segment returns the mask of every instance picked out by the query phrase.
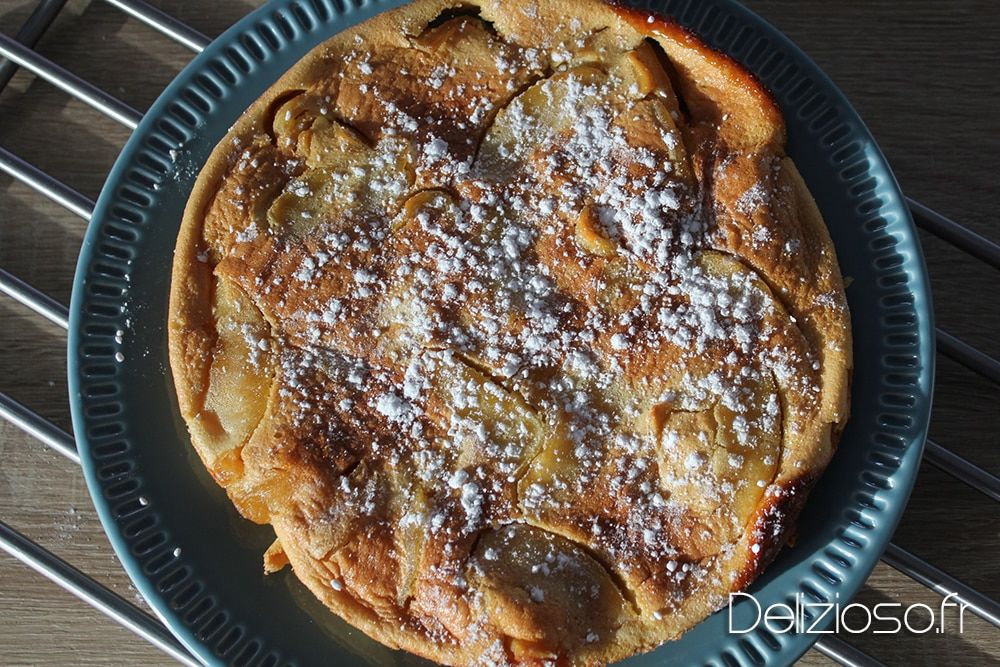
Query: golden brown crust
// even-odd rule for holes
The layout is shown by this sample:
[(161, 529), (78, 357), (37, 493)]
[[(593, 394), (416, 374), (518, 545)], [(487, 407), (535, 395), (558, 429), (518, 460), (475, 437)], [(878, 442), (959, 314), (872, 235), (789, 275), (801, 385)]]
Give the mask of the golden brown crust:
[(273, 525), (278, 538), (264, 557), (268, 572), (289, 563), (308, 588), (336, 613), (380, 642), (447, 664), (605, 664), (676, 638), (756, 577), (783, 546), (809, 490), (828, 462), (846, 416), (851, 357), (849, 317), (835, 254), (822, 217), (784, 148), (784, 126), (778, 107), (753, 76), (672, 22), (598, 0), (419, 1), (339, 34), (310, 53), (251, 106), (212, 153), (189, 198), (175, 253), (169, 323), (170, 359), (180, 406), (201, 459), (246, 518)]
[(684, 84), (681, 91), (693, 116), (699, 120), (716, 126), (719, 138), (733, 149), (759, 149), (770, 146), (777, 152), (783, 151), (785, 139), (784, 119), (772, 95), (757, 79), (755, 75), (724, 54), (710, 48), (688, 29), (667, 18), (615, 2), (616, 10), (637, 32), (657, 38), (678, 70), (679, 79)]

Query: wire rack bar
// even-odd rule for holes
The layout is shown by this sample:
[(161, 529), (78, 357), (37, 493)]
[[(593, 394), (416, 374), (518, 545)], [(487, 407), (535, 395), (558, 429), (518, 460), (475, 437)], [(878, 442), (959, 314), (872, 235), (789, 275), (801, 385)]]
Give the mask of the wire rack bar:
[(193, 658), (176, 638), (159, 622), (136, 606), (21, 534), (4, 522), (0, 521), (0, 548), (18, 560), (106, 615), (116, 622), (138, 635), (183, 664), (192, 667), (200, 667), (200, 663)]
[(996, 627), (1000, 628), (1000, 604), (935, 566), (925, 561), (906, 549), (890, 542), (881, 559), (890, 566), (943, 596), (951, 595), (959, 603), (967, 605), (971, 611)]
[(4, 393), (0, 392), (0, 417), (48, 446), (76, 464), (80, 464), (80, 459), (73, 436)]
[(142, 116), (139, 112), (116, 98), (6, 35), (0, 33), (0, 54), (34, 73), (65, 92), (132, 129), (136, 127)]
[(68, 329), (68, 309), (57, 301), (4, 269), (0, 267), (0, 291), (34, 311), (64, 329)]
[(994, 500), (1000, 503), (1000, 478), (979, 467), (932, 440), (927, 439), (923, 457), (931, 464)]
[(199, 53), (205, 49), (212, 40), (196, 30), (158, 9), (141, 0), (104, 0), (108, 3), (192, 50)]
[[(29, 47), (34, 47), (65, 4), (66, 0), (41, 0), (16, 34), (15, 40)], [(18, 64), (5, 59), (0, 65), (0, 90), (4, 89), (18, 68)]]
[(822, 654), (846, 667), (885, 667), (884, 663), (880, 661), (834, 635), (826, 635), (817, 641), (813, 646)]
[(94, 202), (86, 196), (42, 171), (33, 165), (0, 146), (0, 170), (42, 194), (82, 218), (89, 219), (94, 207)]
[(990, 265), (994, 268), (1000, 269), (1000, 245), (973, 231), (953, 221), (941, 214), (911, 198), (906, 198), (907, 203), (916, 224), (927, 231), (944, 240), (965, 252)]
[(943, 330), (939, 328), (936, 331), (936, 343), (938, 351), (985, 377), (995, 383), (1000, 385), (1000, 362), (981, 351)]

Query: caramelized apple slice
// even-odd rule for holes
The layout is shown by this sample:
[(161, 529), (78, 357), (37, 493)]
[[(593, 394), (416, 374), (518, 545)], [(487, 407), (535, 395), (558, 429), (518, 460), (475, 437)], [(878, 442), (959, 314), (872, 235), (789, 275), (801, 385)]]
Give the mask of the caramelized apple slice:
[(269, 229), (278, 235), (299, 239), (303, 238), (322, 220), (322, 216), (327, 207), (323, 197), (331, 195), (332, 174), (327, 170), (318, 169), (307, 172), (291, 182), (287, 188), (273, 202), (266, 213)]
[(518, 486), (518, 496), (526, 506), (533, 506), (538, 500), (533, 492), (536, 489), (545, 489), (547, 497), (543, 500), (557, 503), (565, 498), (561, 490), (567, 488), (567, 483), (579, 476), (579, 462), (574, 453), (573, 444), (567, 435), (567, 428), (565, 424), (560, 424), (546, 441), (542, 450), (531, 461), (526, 473), (521, 479)]
[(335, 167), (345, 161), (345, 155), (367, 153), (370, 148), (365, 138), (357, 131), (332, 118), (321, 116), (316, 118), (310, 127), (299, 134), (297, 152), (305, 157), (307, 165), (311, 168), (326, 166)]
[[(652, 406), (648, 418), (660, 443), (659, 452), (661, 481), (673, 499), (686, 506), (696, 515), (716, 523), (720, 532), (715, 537), (723, 543), (745, 526), (777, 470), (784, 434), (782, 411), (784, 388), (779, 386), (771, 369), (761, 365), (752, 365), (738, 377), (725, 380), (737, 388), (724, 396), (701, 393), (696, 396), (682, 386), (674, 391), (671, 400)], [(700, 263), (709, 275), (756, 287), (761, 301), (757, 309), (764, 326), (779, 326), (786, 316), (766, 286), (752, 270), (731, 257), (710, 251), (701, 256)], [(724, 359), (712, 360), (706, 357), (699, 364), (709, 363), (697, 377), (684, 384), (689, 387), (711, 387), (713, 383), (705, 379), (712, 372), (725, 372), (725, 368), (711, 369), (711, 363), (724, 364)]]
[[(596, 64), (600, 65), (605, 62), (609, 54), (618, 52), (621, 48), (620, 35), (612, 30), (595, 30), (589, 34), (562, 44), (560, 48), (554, 50), (552, 58), (556, 66), (588, 64)], [(567, 51), (570, 57), (565, 61)]]
[(532, 664), (570, 653), (584, 645), (608, 642), (629, 613), (625, 600), (608, 572), (581, 547), (567, 539), (530, 526), (516, 524), (484, 532), (473, 555), (475, 564), (467, 573), (478, 594), (481, 616), (507, 638), (507, 646), (517, 664)]
[(200, 441), (208, 446), (208, 465), (221, 484), (225, 485), (241, 473), (242, 465), (237, 454), (258, 424), (266, 409), (274, 373), (271, 355), (271, 335), (269, 326), (250, 298), (233, 281), (217, 276), (213, 307), (218, 337), (213, 352), (204, 407), (198, 418), (204, 436)]
[(660, 62), (652, 46), (648, 41), (644, 41), (638, 48), (628, 53), (625, 57), (632, 70), (640, 95), (645, 96), (655, 93), (667, 96), (673, 96), (673, 92), (669, 77)]
[(607, 72), (594, 64), (583, 64), (558, 73), (547, 79), (531, 86), (498, 113), (493, 124), (484, 136), (480, 150), (480, 159), (486, 168), (503, 165), (513, 158), (528, 159), (533, 152), (567, 132), (578, 118), (578, 108), (603, 104), (602, 86), (607, 80)]
[(274, 200), (267, 212), (268, 226), (277, 235), (301, 239), (322, 222), (348, 224), (350, 215), (378, 215), (390, 217), (396, 213), (414, 182), (413, 151), (411, 143), (400, 139), (384, 140), (371, 149), (356, 132), (333, 121), (318, 119), (316, 130), (304, 132), (299, 142), (308, 148), (311, 162), (316, 165), (290, 181), (283, 192)]
[[(666, 413), (660, 434), (659, 460), (661, 480), (672, 499), (713, 524), (721, 507), (732, 519), (718, 527), (725, 532), (740, 530), (750, 518), (765, 490), (774, 477), (781, 451), (781, 415), (777, 386), (769, 375), (745, 387), (738, 411), (718, 399), (695, 411), (675, 410), (661, 403), (655, 409)], [(718, 539), (727, 540), (729, 534), (719, 534)]]
[(579, 246), (590, 253), (604, 257), (613, 257), (616, 253), (616, 245), (606, 234), (602, 228), (596, 211), (593, 206), (589, 205), (584, 207), (577, 219), (575, 227), (575, 237)]
[(279, 96), (270, 128), (279, 148), (294, 147), (300, 133), (310, 127), (317, 116), (321, 107), (321, 100), (315, 96), (301, 91), (291, 91), (284, 96), (292, 95), (283, 101)]
[(483, 459), (500, 462), (499, 467), (508, 477), (518, 476), (527, 464), (537, 454), (546, 438), (546, 427), (542, 420), (520, 395), (506, 389), (479, 370), (464, 362), (458, 354), (444, 352), (437, 365), (436, 378), (431, 382), (453, 407), (451, 427), (457, 429), (461, 451), (457, 461), (458, 468), (476, 464)]
[(426, 220), (426, 222), (448, 220), (442, 225), (446, 228), (452, 227), (459, 214), (459, 210), (453, 198), (448, 192), (437, 189), (419, 191), (405, 201), (400, 212), (392, 222), (391, 231), (397, 232), (412, 224), (422, 225), (421, 220)]
[(655, 156), (658, 164), (667, 165), (672, 177), (689, 186), (694, 186), (693, 173), (689, 163), (689, 158), (679, 130), (671, 115), (669, 107), (662, 97), (651, 97), (633, 103), (615, 119), (615, 124), (623, 129), (631, 146), (647, 150)]

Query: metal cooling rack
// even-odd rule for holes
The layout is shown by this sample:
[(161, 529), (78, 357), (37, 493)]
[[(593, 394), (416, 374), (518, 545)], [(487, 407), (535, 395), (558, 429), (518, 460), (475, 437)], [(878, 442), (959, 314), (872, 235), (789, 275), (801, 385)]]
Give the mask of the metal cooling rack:
[[(0, 520), (0, 548), (185, 665), (200, 665), (160, 621), (31, 540)], [(143, 114), (32, 49), (57, 16), (67, 0), (41, 0), (14, 38), (0, 33), (0, 93), (20, 67), (131, 129), (135, 128)], [(883, 562), (943, 596), (949, 595), (995, 627), (1000, 628), (1000, 603), (892, 542), (881, 556)], [(906, 200), (917, 225), (978, 260), (1000, 271), (1000, 246), (912, 199)], [(94, 201), (0, 146), (0, 169), (85, 220), (91, 219)], [(81, 461), (72, 435), (0, 391), (1, 417), (77, 464)], [(197, 53), (203, 51), (211, 39), (141, 0), (104, 0), (111, 5)], [(1000, 503), (1000, 479), (928, 438), (923, 459), (992, 499)], [(0, 291), (63, 329), (69, 328), (67, 307), (0, 267)], [(1000, 362), (940, 328), (936, 330), (938, 353), (948, 357), (1000, 385)], [(815, 644), (815, 649), (844, 666), (873, 667), (883, 663), (834, 635), (826, 635)]]

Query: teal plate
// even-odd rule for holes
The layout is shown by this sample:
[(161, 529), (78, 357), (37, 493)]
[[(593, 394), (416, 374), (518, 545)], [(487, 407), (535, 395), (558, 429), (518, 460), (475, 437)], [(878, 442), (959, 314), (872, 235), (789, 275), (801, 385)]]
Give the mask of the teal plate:
[[(69, 386), (74, 428), (90, 492), (113, 547), (141, 594), (191, 652), (207, 663), (263, 666), (327, 664), (417, 665), (425, 661), (380, 646), (327, 612), (289, 573), (263, 577), (260, 558), (273, 533), (241, 519), (195, 457), (177, 407), (167, 361), (166, 318), (171, 258), (182, 210), (201, 165), (238, 115), (309, 49), (334, 34), (399, 2), (388, 0), (275, 0), (241, 20), (191, 62), (151, 108), (121, 153), (99, 199), (82, 248), (73, 292), (68, 349)], [(842, 94), (806, 55), (766, 22), (731, 0), (655, 0), (638, 4), (670, 16), (751, 69), (776, 96), (788, 122), (789, 151), (811, 189), (830, 228), (849, 287), (855, 346), (852, 415), (835, 457), (803, 511), (798, 539), (750, 589), (762, 606), (780, 602), (847, 602), (865, 582), (900, 519), (918, 470), (932, 399), (934, 344), (929, 286), (917, 236), (895, 179), (869, 132)], [(728, 635), (725, 610), (703, 622), (680, 639), (623, 665), (789, 665), (808, 648), (819, 635), (758, 631)], [(747, 602), (735, 606), (735, 618), (744, 624), (754, 611)]]

